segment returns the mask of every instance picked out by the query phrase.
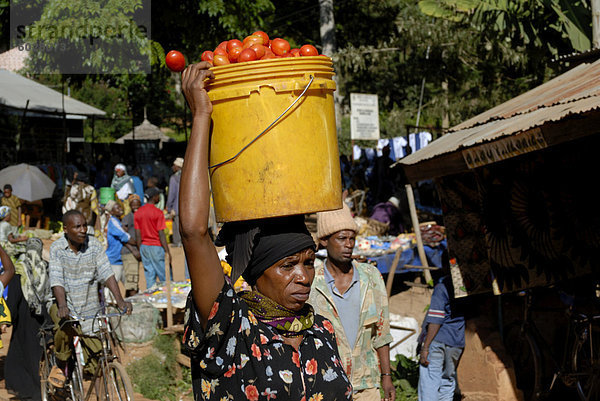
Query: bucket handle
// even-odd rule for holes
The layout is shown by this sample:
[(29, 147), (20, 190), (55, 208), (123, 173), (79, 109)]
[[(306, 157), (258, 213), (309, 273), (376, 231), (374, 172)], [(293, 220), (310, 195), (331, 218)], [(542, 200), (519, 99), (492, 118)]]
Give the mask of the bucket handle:
[(308, 83), (302, 92), (282, 113), (270, 124), (260, 133), (240, 150), (240, 151), (230, 158), (222, 162), (213, 165), (208, 167), (210, 169), (215, 169), (211, 172), (211, 176), (216, 170), (218, 168), (224, 165), (233, 161), (244, 151), (263, 135), (275, 124), (301, 99), (305, 94), (311, 85), (314, 80), (314, 76), (309, 74), (310, 78)]

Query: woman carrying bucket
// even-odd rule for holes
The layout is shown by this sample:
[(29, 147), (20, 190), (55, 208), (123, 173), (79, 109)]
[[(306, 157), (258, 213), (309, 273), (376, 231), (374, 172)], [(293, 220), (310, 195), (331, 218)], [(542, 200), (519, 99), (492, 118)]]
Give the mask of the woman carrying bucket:
[(208, 229), (209, 204), (208, 155), (212, 105), (205, 89), (205, 79), (214, 77), (209, 63), (203, 62), (188, 67), (182, 74), (182, 86), (193, 117), (193, 124), (181, 178), (180, 197), (181, 232), (192, 284), (188, 305), (190, 310), (183, 341), (192, 359), (192, 373), (195, 399), (223, 399), (348, 400), (352, 399), (352, 388), (344, 372), (338, 353), (335, 336), (331, 323), (315, 313), (307, 302), (314, 273), (315, 246), (301, 216), (225, 223), (216, 242), (226, 247), (233, 270), (231, 279), (234, 283), (240, 273), (252, 287), (252, 291), (236, 294), (231, 285), (224, 277), (219, 259)]

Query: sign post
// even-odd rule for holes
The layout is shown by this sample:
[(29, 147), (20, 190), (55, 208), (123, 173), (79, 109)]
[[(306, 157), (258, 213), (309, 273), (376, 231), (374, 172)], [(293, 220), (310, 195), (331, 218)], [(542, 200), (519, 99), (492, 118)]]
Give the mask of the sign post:
[(377, 95), (369, 94), (351, 93), (351, 140), (376, 140), (380, 139), (378, 105), (378, 99)]

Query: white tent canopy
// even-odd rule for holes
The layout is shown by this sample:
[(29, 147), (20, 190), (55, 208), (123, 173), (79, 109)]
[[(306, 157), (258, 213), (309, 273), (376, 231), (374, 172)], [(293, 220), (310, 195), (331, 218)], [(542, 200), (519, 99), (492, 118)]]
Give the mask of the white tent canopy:
[[(4, 106), (16, 110), (23, 110), (27, 109), (27, 112), (61, 115), (64, 112), (68, 118), (80, 118), (83, 116), (105, 116), (105, 112), (61, 93), (11, 71), (0, 69), (0, 107)], [(64, 100), (64, 111), (63, 109), (63, 98)]]

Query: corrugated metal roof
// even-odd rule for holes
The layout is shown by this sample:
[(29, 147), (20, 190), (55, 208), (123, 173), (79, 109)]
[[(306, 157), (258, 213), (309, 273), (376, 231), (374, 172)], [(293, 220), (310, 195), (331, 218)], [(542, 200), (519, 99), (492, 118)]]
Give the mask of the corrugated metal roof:
[[(63, 96), (61, 93), (11, 71), (0, 69), (0, 106), (4, 105), (10, 108), (15, 109), (24, 110), (26, 106), (28, 111), (46, 113), (63, 114)], [(65, 95), (64, 98), (64, 111), (67, 115), (99, 116), (103, 116), (107, 113), (99, 109)]]
[(25, 67), (25, 62), (28, 56), (29, 51), (25, 50), (20, 50), (16, 47), (5, 52), (0, 54), (0, 68), (15, 72)]
[(413, 165), (425, 160), (483, 143), (493, 141), (511, 135), (526, 131), (532, 128), (541, 126), (546, 123), (560, 120), (570, 115), (582, 113), (600, 108), (600, 60), (590, 64), (582, 64), (543, 84), (531, 90), (462, 123), (450, 129), (447, 134), (434, 141), (424, 148), (400, 160), (400, 164)]

